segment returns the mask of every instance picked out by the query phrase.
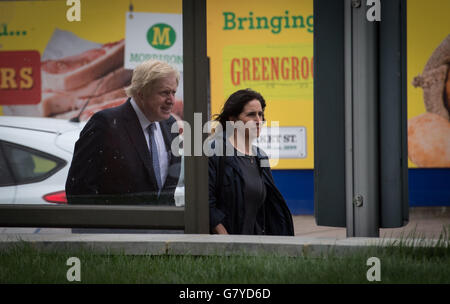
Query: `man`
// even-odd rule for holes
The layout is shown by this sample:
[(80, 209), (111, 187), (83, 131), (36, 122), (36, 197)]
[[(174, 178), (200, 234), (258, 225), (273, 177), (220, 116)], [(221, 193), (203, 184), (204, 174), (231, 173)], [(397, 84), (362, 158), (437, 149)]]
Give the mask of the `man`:
[(117, 107), (103, 110), (92, 116), (80, 134), (80, 138), (76, 143), (72, 162), (66, 183), (66, 192), (69, 204), (141, 204), (174, 205), (174, 193), (179, 177), (181, 159), (171, 153), (171, 142), (178, 134), (170, 132), (172, 124), (176, 121), (171, 114), (175, 101), (175, 95), (179, 80), (179, 73), (169, 65), (160, 61), (150, 60), (141, 64), (134, 70), (131, 85), (126, 90), (129, 97), (126, 103)]

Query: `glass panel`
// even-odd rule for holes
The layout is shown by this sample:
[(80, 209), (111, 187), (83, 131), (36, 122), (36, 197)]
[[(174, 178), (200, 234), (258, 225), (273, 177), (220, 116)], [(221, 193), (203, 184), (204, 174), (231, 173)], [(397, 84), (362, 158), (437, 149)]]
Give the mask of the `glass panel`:
[[(10, 118), (2, 124), (11, 127), (2, 139), (54, 155), (65, 160), (68, 164), (55, 181), (58, 191), (65, 188), (67, 179), (69, 203), (84, 204), (138, 204), (184, 206), (184, 183), (180, 152), (172, 153), (172, 142), (178, 135), (170, 130), (179, 131), (178, 124), (183, 118), (183, 57), (182, 0), (170, 0), (162, 2), (154, 0), (119, 0), (105, 7), (105, 0), (90, 0), (80, 6), (75, 2), (67, 5), (52, 1), (1, 1), (0, 11), (15, 13), (2, 16), (1, 35), (15, 36), (0, 45), (1, 81), (0, 113)], [(56, 163), (39, 155), (15, 149), (9, 156), (20, 184), (35, 181), (55, 170)], [(165, 64), (142, 66), (149, 60), (159, 61)], [(150, 122), (156, 122), (155, 131), (146, 129)], [(36, 201), (42, 201), (37, 192)], [(167, 72), (169, 65), (174, 70)], [(35, 11), (43, 12), (36, 16)], [(42, 147), (35, 142), (42, 142)]]

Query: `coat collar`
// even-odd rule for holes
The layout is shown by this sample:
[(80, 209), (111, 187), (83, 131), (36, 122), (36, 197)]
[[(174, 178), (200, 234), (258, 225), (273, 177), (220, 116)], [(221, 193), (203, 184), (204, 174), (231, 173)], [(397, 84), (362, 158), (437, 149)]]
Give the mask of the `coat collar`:
[[(268, 161), (269, 159), (265, 152), (260, 148), (254, 145), (252, 147), (253, 155), (255, 155), (260, 172), (265, 175), (266, 179), (270, 181), (271, 179), (268, 172), (270, 170), (265, 170), (265, 168), (261, 167), (261, 161)], [(229, 150), (234, 149), (229, 141), (224, 138), (221, 134), (216, 134), (209, 139), (211, 144), (207, 145), (214, 151), (215, 147), (221, 142), (223, 147), (225, 147), (224, 152), (228, 148)], [(224, 155), (225, 163), (232, 167), (243, 179), (243, 175), (241, 169), (234, 156), (228, 156)], [(220, 156), (215, 153), (214, 154), (216, 156)], [(222, 153), (222, 155), (224, 154), (226, 153)]]

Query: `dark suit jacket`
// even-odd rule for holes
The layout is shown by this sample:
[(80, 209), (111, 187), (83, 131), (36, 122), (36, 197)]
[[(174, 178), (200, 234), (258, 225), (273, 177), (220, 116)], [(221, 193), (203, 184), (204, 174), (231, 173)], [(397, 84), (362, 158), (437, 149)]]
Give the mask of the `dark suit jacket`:
[(160, 123), (161, 129), (169, 156), (169, 164), (168, 175), (159, 198), (150, 153), (145, 138), (137, 116), (129, 100), (122, 105), (98, 112), (92, 116), (80, 134), (80, 139), (76, 142), (73, 158), (66, 183), (66, 192), (69, 204), (139, 204), (174, 205), (173, 195), (179, 179), (181, 158), (170, 153), (172, 140), (177, 137), (179, 133), (170, 133), (171, 127), (176, 120), (172, 117)]

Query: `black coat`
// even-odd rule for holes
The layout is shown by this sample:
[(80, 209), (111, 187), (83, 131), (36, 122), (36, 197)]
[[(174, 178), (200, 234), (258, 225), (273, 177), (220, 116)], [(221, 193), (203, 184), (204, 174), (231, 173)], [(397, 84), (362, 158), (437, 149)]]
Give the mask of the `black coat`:
[[(242, 173), (235, 156), (219, 156), (215, 155), (209, 157), (209, 195), (210, 217), (210, 228), (211, 230), (221, 222), (230, 234), (242, 234), (242, 230), (244, 221), (244, 181)], [(267, 156), (263, 155), (257, 148), (257, 161), (267, 190), (267, 194), (262, 213), (257, 220), (262, 224), (265, 235), (286, 235), (293, 236), (294, 232), (292, 216), (283, 197), (275, 184), (272, 176), (270, 167), (261, 167), (261, 160), (267, 160)], [(222, 186), (217, 190), (219, 175), (222, 174)], [(220, 161), (223, 157), (223, 172), (219, 173)]]
[[(174, 205), (174, 192), (179, 179), (181, 158), (169, 153), (169, 165), (168, 176), (158, 199), (157, 194), (157, 185), (152, 165), (152, 161), (146, 140), (137, 116), (129, 100), (122, 105), (98, 112), (91, 117), (80, 134), (80, 138), (76, 143), (73, 157), (66, 184), (66, 192), (69, 204), (155, 204)], [(172, 117), (160, 123), (167, 151), (170, 151), (172, 141), (178, 134), (169, 132), (176, 119)]]

